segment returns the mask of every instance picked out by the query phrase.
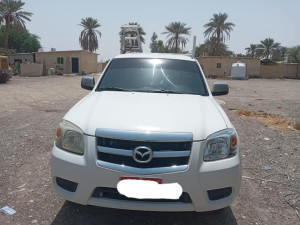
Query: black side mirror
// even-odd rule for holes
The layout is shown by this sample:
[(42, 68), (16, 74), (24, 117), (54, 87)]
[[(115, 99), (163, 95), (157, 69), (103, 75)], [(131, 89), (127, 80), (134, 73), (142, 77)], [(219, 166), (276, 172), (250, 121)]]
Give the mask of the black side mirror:
[(213, 91), (211, 92), (213, 96), (227, 95), (229, 92), (229, 87), (227, 83), (223, 82), (214, 82)]
[(87, 77), (83, 77), (81, 81), (81, 86), (83, 89), (92, 90), (93, 90), (93, 89), (95, 85), (95, 78), (90, 76), (85, 76)]

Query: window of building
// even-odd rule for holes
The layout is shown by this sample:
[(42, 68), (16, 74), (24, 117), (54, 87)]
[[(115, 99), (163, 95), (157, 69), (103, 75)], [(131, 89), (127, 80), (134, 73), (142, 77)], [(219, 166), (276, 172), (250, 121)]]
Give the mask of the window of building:
[(57, 64), (64, 64), (64, 58), (62, 57), (58, 57), (57, 60)]
[(217, 68), (221, 68), (221, 63), (217, 63)]

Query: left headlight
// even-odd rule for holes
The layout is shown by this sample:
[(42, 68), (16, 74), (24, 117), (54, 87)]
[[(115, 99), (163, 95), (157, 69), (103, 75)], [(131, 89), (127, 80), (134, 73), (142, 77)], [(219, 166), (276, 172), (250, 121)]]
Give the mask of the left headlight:
[(82, 155), (84, 154), (84, 146), (83, 133), (80, 128), (73, 124), (67, 121), (63, 120), (62, 120), (59, 125), (56, 131), (56, 144), (58, 147), (67, 151)]
[(238, 140), (237, 135), (234, 129), (228, 128), (230, 129), (223, 130), (213, 134), (209, 136), (206, 142), (206, 147), (204, 153), (204, 161), (213, 161), (227, 158), (232, 156), (236, 154), (238, 145)]

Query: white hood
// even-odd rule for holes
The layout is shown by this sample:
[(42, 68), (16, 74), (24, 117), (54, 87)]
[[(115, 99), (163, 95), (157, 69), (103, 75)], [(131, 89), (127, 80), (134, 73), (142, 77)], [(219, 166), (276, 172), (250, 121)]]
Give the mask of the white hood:
[(188, 132), (193, 133), (193, 140), (204, 140), (211, 134), (220, 130), (228, 128), (221, 114), (213, 103), (210, 97), (206, 96), (179, 94), (146, 93), (136, 92), (123, 92), (103, 91), (101, 92), (93, 92), (85, 98), (79, 102), (65, 115), (64, 119), (69, 121), (81, 128), (83, 132), (89, 135), (95, 135), (96, 128), (104, 128), (131, 131), (136, 131), (169, 132)]

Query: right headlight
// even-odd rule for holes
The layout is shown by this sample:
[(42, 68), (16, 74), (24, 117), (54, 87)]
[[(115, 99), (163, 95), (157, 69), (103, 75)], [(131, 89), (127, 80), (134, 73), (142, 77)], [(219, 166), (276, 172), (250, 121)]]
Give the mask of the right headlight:
[(84, 154), (84, 146), (83, 133), (80, 128), (73, 124), (65, 120), (62, 120), (59, 125), (56, 132), (56, 144), (58, 147), (67, 151), (82, 155)]
[(238, 145), (238, 140), (237, 135), (234, 129), (230, 128), (229, 129), (223, 130), (213, 134), (209, 136), (206, 142), (206, 145), (204, 153), (204, 161), (213, 161), (227, 158), (232, 156), (236, 154)]

